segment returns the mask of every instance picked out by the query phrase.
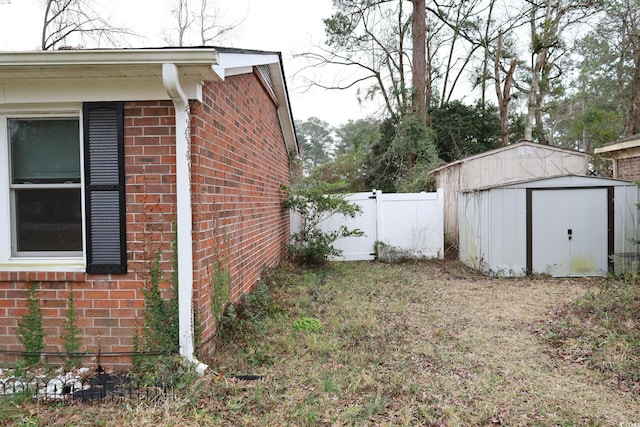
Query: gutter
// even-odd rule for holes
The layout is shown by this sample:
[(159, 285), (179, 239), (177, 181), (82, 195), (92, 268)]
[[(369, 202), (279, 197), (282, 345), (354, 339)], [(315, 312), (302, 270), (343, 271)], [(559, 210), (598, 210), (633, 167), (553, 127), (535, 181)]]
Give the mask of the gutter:
[(178, 69), (174, 63), (163, 63), (162, 68), (163, 85), (174, 105), (175, 111), (176, 135), (176, 178), (177, 224), (178, 275), (179, 351), (181, 356), (188, 361), (196, 365), (196, 372), (203, 374), (209, 366), (197, 360), (194, 354), (193, 315), (193, 252), (190, 165), (190, 115), (189, 102), (180, 85)]
[(202, 65), (210, 68), (212, 63), (217, 63), (217, 50), (213, 48), (174, 48), (167, 49), (89, 49), (46, 51), (0, 51), (0, 63), (3, 68), (10, 67), (41, 67), (45, 68), (58, 67), (101, 66), (110, 66), (114, 65), (121, 66), (155, 66), (169, 62), (183, 66), (184, 65)]

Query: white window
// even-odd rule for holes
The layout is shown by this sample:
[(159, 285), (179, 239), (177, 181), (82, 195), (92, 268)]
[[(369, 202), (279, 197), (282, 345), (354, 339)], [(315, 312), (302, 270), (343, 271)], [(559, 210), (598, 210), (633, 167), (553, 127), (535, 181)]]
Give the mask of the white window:
[(3, 112), (0, 105), (0, 271), (85, 271), (90, 274), (123, 274), (127, 272), (123, 104), (119, 101), (78, 104), (77, 109), (30, 111), (23, 113)]
[(9, 154), (11, 225), (11, 257), (38, 257), (83, 256), (83, 250), (80, 136), (79, 117), (17, 117), (7, 119), (7, 129)]

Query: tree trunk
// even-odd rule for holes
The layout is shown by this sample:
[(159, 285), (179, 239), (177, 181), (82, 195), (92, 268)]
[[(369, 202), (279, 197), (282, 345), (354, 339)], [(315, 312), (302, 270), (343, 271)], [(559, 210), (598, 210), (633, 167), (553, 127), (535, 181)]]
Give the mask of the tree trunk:
[(421, 117), (425, 123), (429, 124), (430, 122), (428, 115), (428, 105), (426, 105), (427, 94), (426, 85), (427, 74), (426, 73), (426, 9), (425, 0), (413, 0), (412, 31), (412, 37), (413, 45), (412, 54), (413, 68), (412, 72), (413, 98), (413, 111)]
[(527, 113), (524, 126), (524, 140), (529, 141), (533, 141), (533, 128), (535, 104), (536, 104), (535, 99), (538, 89), (538, 79), (536, 54), (536, 49), (533, 41), (536, 36), (536, 22), (535, 24), (537, 7), (533, 5), (530, 20), (530, 28), (533, 51), (531, 57), (531, 81), (527, 107)]
[(500, 69), (500, 61), (502, 50), (502, 34), (498, 34), (498, 45), (496, 51), (494, 66), (495, 88), (498, 101), (499, 113), (501, 132), (500, 140), (503, 147), (509, 144), (508, 111), (508, 106), (511, 99), (511, 88), (513, 81), (513, 77), (517, 63), (516, 59), (512, 61), (504, 79), (503, 88), (501, 88)]
[[(491, 0), (489, 4), (489, 10), (482, 42), (482, 46), (484, 49), (482, 65), (481, 86), (481, 98), (482, 108), (485, 108), (486, 104), (486, 98), (487, 82), (489, 79), (489, 63), (490, 59), (489, 40), (490, 27), (491, 25), (495, 0)], [(499, 34), (499, 49), (502, 50), (502, 34)], [(496, 74), (496, 90), (499, 90), (499, 81)], [(498, 64), (500, 53), (496, 53), (496, 64)]]
[(631, 36), (631, 40), (634, 50), (634, 71), (631, 96), (629, 113), (626, 128), (626, 136), (632, 136), (640, 133), (640, 38), (637, 32)]

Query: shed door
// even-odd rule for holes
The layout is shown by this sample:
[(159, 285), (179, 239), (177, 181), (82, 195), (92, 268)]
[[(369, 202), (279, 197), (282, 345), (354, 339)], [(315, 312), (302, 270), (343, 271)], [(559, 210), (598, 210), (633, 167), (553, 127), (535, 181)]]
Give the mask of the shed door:
[(604, 275), (608, 272), (609, 257), (609, 188), (573, 188), (571, 189), (531, 190), (530, 229), (531, 272), (536, 273), (543, 273), (555, 276), (583, 276)]

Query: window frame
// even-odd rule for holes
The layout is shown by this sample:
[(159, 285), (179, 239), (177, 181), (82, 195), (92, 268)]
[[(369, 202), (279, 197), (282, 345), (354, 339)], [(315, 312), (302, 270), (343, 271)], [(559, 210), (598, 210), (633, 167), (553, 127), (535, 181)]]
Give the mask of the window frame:
[[(72, 106), (49, 106), (45, 109), (41, 108), (0, 109), (0, 164), (4, 173), (0, 173), (0, 202), (4, 201), (5, 208), (0, 210), (0, 257), (0, 271), (84, 271), (86, 267), (86, 217), (84, 179), (85, 164), (84, 147), (83, 110), (81, 104)], [(55, 119), (57, 118), (78, 120), (78, 124), (80, 151), (80, 182), (67, 184), (13, 184), (11, 170), (12, 165), (8, 127), (10, 119)], [(69, 251), (17, 252), (17, 242), (15, 204), (15, 189), (27, 186), (34, 188), (80, 188), (82, 247), (82, 251)]]
[(77, 257), (79, 258), (84, 256), (84, 231), (81, 232), (82, 251), (18, 251), (18, 233), (17, 233), (18, 221), (16, 197), (16, 190), (25, 189), (23, 190), (72, 189), (80, 189), (81, 223), (81, 230), (83, 225), (84, 211), (84, 202), (82, 194), (83, 154), (81, 150), (82, 146), (82, 141), (80, 135), (82, 129), (79, 115), (66, 115), (28, 116), (20, 115), (15, 117), (10, 115), (6, 117), (7, 126), (11, 120), (54, 120), (58, 119), (63, 120), (74, 120), (78, 126), (78, 139), (77, 143), (80, 144), (79, 158), (80, 176), (80, 181), (76, 183), (59, 183), (41, 184), (37, 183), (25, 184), (14, 184), (12, 178), (13, 174), (12, 167), (14, 167), (12, 160), (13, 158), (9, 139), (10, 135), (7, 134), (9, 169), (9, 188), (11, 211), (11, 234), (12, 238), (11, 245), (11, 253), (12, 257), (21, 258), (26, 258), (39, 257), (44, 258)]

